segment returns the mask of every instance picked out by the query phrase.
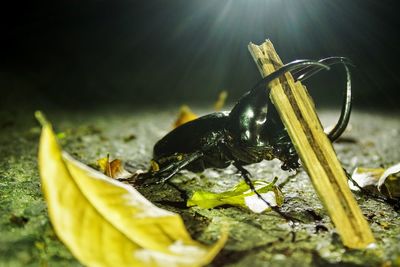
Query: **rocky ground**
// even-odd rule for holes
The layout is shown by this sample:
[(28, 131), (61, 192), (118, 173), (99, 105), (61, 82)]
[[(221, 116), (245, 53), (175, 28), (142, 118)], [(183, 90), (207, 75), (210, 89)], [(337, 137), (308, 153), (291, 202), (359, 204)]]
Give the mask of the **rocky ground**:
[[(302, 221), (291, 226), (274, 212), (256, 214), (240, 208), (227, 206), (206, 210), (195, 207), (186, 209), (184, 200), (177, 188), (184, 190), (189, 196), (195, 189), (222, 192), (239, 182), (240, 178), (233, 168), (222, 170), (209, 170), (198, 174), (183, 172), (173, 179), (174, 187), (169, 185), (161, 186), (156, 185), (141, 190), (146, 197), (161, 207), (180, 213), (193, 237), (201, 242), (208, 243), (215, 241), (223, 224), (229, 223), (229, 239), (225, 247), (211, 265), (216, 266), (400, 266), (400, 227), (399, 214), (389, 205), (359, 194), (355, 196), (372, 229), (377, 241), (376, 248), (363, 251), (346, 249), (341, 243), (305, 172), (301, 171), (296, 175), (282, 171), (276, 160), (253, 165), (248, 168), (254, 178), (272, 181), (275, 176), (279, 178), (285, 198), (282, 210)], [(48, 220), (46, 206), (41, 192), (36, 159), (40, 128), (33, 116), (33, 112), (0, 112), (0, 266), (80, 266), (65, 246), (57, 239)], [(147, 169), (153, 144), (169, 130), (176, 116), (176, 109), (161, 110), (123, 111), (77, 111), (73, 112), (45, 111), (60, 136), (63, 148), (84, 163), (92, 165), (100, 158), (110, 154), (112, 158), (119, 158), (125, 161), (131, 169)], [(344, 142), (335, 143), (335, 148), (344, 167), (350, 172), (357, 166), (372, 167), (387, 166), (400, 161), (400, 113), (377, 113), (354, 111)], [(337, 113), (326, 110), (320, 113), (324, 126), (333, 123)]]

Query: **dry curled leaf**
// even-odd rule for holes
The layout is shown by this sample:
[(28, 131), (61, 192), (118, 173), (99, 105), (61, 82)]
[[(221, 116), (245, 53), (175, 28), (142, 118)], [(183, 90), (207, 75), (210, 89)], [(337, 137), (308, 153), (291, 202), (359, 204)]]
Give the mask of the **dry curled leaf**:
[(36, 115), (43, 126), (39, 149), (39, 167), (42, 188), (48, 207), (49, 216), (56, 233), (61, 240), (82, 264), (89, 266), (201, 266), (209, 263), (222, 248), (226, 240), (226, 233), (213, 246), (205, 246), (193, 240), (187, 231), (181, 218), (178, 214), (156, 207), (132, 187), (114, 180), (74, 159), (60, 149), (51, 126), (38, 111)]
[(132, 176), (133, 174), (125, 170), (125, 169), (121, 160), (117, 159), (110, 161), (109, 155), (107, 155), (107, 157), (102, 158), (96, 161), (99, 167), (101, 172), (102, 172), (109, 177), (114, 178), (128, 178)]
[[(245, 181), (242, 181), (232, 188), (222, 193), (216, 193), (200, 191), (195, 192), (192, 197), (188, 200), (187, 205), (190, 206), (197, 206), (208, 209), (223, 205), (232, 205), (247, 208), (256, 213), (260, 213), (271, 208), (255, 194), (246, 183)], [(281, 206), (283, 203), (283, 195), (278, 186), (275, 185), (276, 179), (271, 183), (267, 183), (261, 180), (253, 181), (253, 183), (256, 189), (265, 200), (272, 206)]]

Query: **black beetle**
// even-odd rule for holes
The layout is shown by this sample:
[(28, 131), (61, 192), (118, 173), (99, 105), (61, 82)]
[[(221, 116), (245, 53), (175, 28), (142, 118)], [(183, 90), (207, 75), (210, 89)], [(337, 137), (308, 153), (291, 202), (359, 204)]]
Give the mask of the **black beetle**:
[[(258, 82), (252, 89), (242, 96), (230, 112), (218, 112), (203, 116), (175, 128), (155, 144), (153, 154), (152, 167), (149, 172), (136, 176), (135, 184), (150, 183), (164, 183), (182, 169), (199, 172), (207, 168), (225, 168), (232, 164), (236, 167), (252, 190), (262, 199), (251, 183), (250, 174), (243, 166), (266, 160), (277, 158), (283, 162), (281, 169), (286, 170), (299, 168), (299, 158), (277, 111), (271, 101), (268, 92), (264, 87), (288, 72), (292, 72), (297, 81), (303, 81), (323, 69), (329, 69), (330, 65), (341, 63), (345, 67), (347, 78), (347, 85), (340, 117), (335, 127), (328, 135), (329, 139), (333, 142), (343, 133), (349, 121), (351, 110), (351, 82), (350, 73), (347, 65), (352, 65), (348, 59), (340, 57), (332, 57), (317, 61), (307, 60), (298, 60), (287, 64)], [(270, 204), (263, 199), (268, 206)]]

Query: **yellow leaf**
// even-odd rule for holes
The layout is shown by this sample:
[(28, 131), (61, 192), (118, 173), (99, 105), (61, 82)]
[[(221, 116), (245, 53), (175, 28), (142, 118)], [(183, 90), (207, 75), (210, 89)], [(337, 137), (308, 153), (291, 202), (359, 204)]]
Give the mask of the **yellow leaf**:
[(217, 100), (214, 105), (214, 109), (217, 111), (219, 111), (224, 107), (226, 99), (228, 95), (227, 91), (223, 90), (225, 91), (221, 91), (219, 95)]
[(132, 187), (112, 179), (97, 171), (77, 161), (60, 149), (51, 126), (44, 118), (41, 113), (37, 111), (36, 115), (43, 126), (39, 149), (39, 166), (42, 188), (48, 207), (49, 216), (56, 233), (62, 241), (82, 264), (89, 266), (200, 266), (210, 263), (223, 246), (227, 238), (226, 233), (213, 245), (208, 247), (192, 240), (183, 223), (182, 219), (178, 214), (156, 207)]
[[(181, 107), (177, 118), (173, 125), (173, 128), (176, 128), (183, 124), (184, 124), (197, 118), (199, 116), (192, 112), (192, 111), (189, 106), (185, 105), (181, 106)], [(214, 105), (214, 109), (219, 112), (223, 107), (225, 105), (225, 101), (228, 95), (227, 91), (221, 91), (219, 95), (217, 100)]]
[(191, 110), (188, 106), (184, 105), (180, 108), (180, 111), (177, 119), (174, 123), (173, 127), (175, 128), (179, 127), (179, 126), (197, 118), (198, 116), (194, 113)]

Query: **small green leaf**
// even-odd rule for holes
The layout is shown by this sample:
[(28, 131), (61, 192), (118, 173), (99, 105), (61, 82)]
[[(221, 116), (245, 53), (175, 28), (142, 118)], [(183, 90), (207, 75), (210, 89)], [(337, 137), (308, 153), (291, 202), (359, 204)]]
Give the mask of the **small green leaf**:
[(60, 132), (56, 134), (56, 136), (58, 140), (65, 139), (67, 136), (66, 132)]
[[(188, 201), (186, 206), (198, 206), (201, 208), (208, 209), (223, 205), (229, 205), (243, 207), (252, 210), (253, 212), (260, 213), (266, 210), (270, 210), (270, 207), (255, 194), (246, 183), (244, 180), (237, 184), (237, 185), (225, 192), (219, 193), (200, 191), (196, 191)], [(253, 182), (256, 189), (266, 201), (267, 201), (273, 206), (282, 206), (284, 198), (282, 193), (277, 185), (275, 185), (277, 178), (275, 178), (273, 182), (269, 183), (259, 180)]]

